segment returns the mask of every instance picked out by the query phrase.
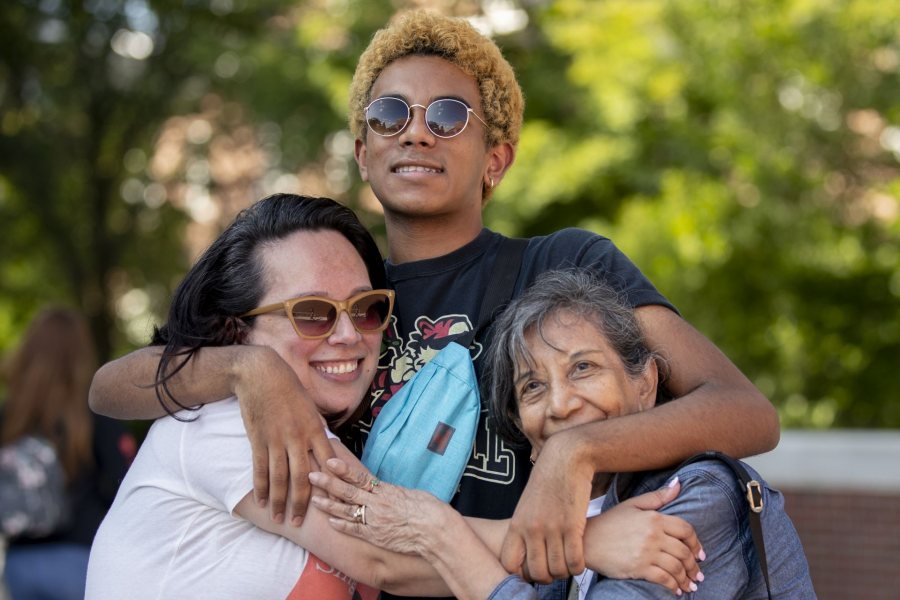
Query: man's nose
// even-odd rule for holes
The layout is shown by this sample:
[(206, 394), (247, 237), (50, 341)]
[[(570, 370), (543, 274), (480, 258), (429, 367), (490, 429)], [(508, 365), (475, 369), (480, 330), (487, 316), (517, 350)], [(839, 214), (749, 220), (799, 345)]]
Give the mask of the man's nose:
[(399, 137), (402, 144), (413, 144), (430, 145), (434, 144), (436, 137), (427, 126), (426, 119), (426, 115), (427, 107), (419, 104), (414, 104), (410, 106), (410, 121)]

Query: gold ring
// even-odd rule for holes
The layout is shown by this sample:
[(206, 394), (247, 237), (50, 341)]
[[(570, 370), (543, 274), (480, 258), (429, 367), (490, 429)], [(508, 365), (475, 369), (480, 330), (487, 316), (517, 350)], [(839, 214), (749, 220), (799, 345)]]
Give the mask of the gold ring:
[(366, 526), (365, 509), (366, 509), (365, 505), (359, 505), (354, 513), (353, 518), (354, 522), (360, 523)]
[(372, 479), (371, 479), (369, 483), (370, 487), (370, 493), (375, 493), (375, 491), (377, 487), (380, 483), (379, 479), (377, 477)]

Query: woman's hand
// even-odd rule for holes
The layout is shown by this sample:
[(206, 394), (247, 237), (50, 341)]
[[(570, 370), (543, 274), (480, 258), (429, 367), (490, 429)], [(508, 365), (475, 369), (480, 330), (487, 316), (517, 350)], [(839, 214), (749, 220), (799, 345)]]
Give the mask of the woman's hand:
[(253, 453), (253, 482), (255, 499), (261, 507), (268, 502), (271, 516), (276, 523), (284, 522), (288, 491), (291, 499), (290, 516), (292, 525), (299, 526), (306, 512), (311, 490), (308, 478), (310, 470), (310, 452), (321, 465), (334, 456), (334, 451), (324, 431), (324, 421), (294, 372), (273, 349), (260, 346), (243, 346), (234, 368), (234, 391), (239, 400), (242, 416)]
[(330, 522), (335, 529), (385, 549), (407, 554), (417, 554), (428, 560), (449, 587), (453, 595), (464, 600), (486, 598), (508, 576), (496, 558), (456, 511), (427, 492), (403, 488), (380, 482), (362, 467), (352, 468), (339, 458), (327, 461), (326, 467), (338, 477), (322, 471), (309, 474), (310, 482), (331, 494), (331, 498), (313, 496), (313, 503), (324, 512), (333, 516)]
[(616, 579), (640, 579), (665, 586), (677, 595), (697, 590), (697, 583), (704, 579), (696, 560), (706, 558), (692, 526), (681, 518), (656, 512), (662, 507), (676, 498), (681, 488), (676, 478), (669, 486), (627, 500), (596, 517), (589, 520), (585, 540), (585, 555), (589, 566), (605, 576)]
[(330, 472), (313, 472), (308, 475), (312, 484), (326, 491), (331, 497), (314, 496), (312, 501), (317, 507), (333, 517), (330, 521), (336, 530), (364, 540), (384, 549), (407, 554), (427, 555), (427, 545), (441, 529), (446, 510), (453, 510), (432, 495), (422, 491), (398, 487), (379, 481), (363, 468), (353, 469), (342, 459), (330, 459), (325, 465)]

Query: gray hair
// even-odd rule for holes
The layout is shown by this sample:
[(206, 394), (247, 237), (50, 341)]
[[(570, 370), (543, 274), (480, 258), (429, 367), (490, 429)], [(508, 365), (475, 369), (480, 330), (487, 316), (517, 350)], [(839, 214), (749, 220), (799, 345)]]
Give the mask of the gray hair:
[(647, 348), (633, 309), (626, 304), (620, 293), (585, 269), (547, 271), (539, 276), (528, 290), (509, 305), (495, 323), (492, 343), (486, 358), (486, 366), (490, 415), (499, 435), (511, 443), (524, 443), (524, 437), (518, 427), (519, 416), (514, 383), (516, 364), (534, 365), (525, 337), (533, 331), (543, 332), (544, 322), (563, 312), (571, 313), (594, 325), (620, 357), (629, 376), (635, 377), (643, 373), (652, 359), (659, 366), (660, 380), (658, 395), (665, 392), (661, 384), (665, 370), (661, 357)]

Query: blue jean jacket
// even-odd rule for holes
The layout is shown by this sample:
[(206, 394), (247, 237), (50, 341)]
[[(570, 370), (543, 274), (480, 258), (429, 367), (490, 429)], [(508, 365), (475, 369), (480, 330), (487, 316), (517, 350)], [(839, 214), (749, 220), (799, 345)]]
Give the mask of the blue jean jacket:
[[(660, 488), (677, 474), (681, 483), (681, 492), (677, 498), (662, 508), (659, 512), (680, 517), (692, 524), (708, 558), (699, 565), (705, 577), (697, 592), (683, 595), (684, 600), (767, 599), (766, 589), (749, 528), (747, 501), (731, 471), (718, 461), (708, 460), (684, 466), (676, 472), (664, 471), (616, 476), (606, 496), (603, 511), (609, 510), (626, 498), (618, 496), (626, 486), (629, 490), (627, 498)], [(806, 558), (798, 535), (784, 509), (783, 495), (769, 487), (756, 471), (744, 463), (745, 469), (762, 485), (764, 509), (761, 515), (773, 599), (807, 600), (816, 598), (810, 577)], [(586, 598), (593, 599), (674, 598), (673, 594), (662, 586), (640, 580), (622, 580), (601, 578), (590, 587)], [(490, 596), (490, 600), (550, 600), (558, 590), (544, 586), (533, 587), (512, 575), (503, 581)]]

